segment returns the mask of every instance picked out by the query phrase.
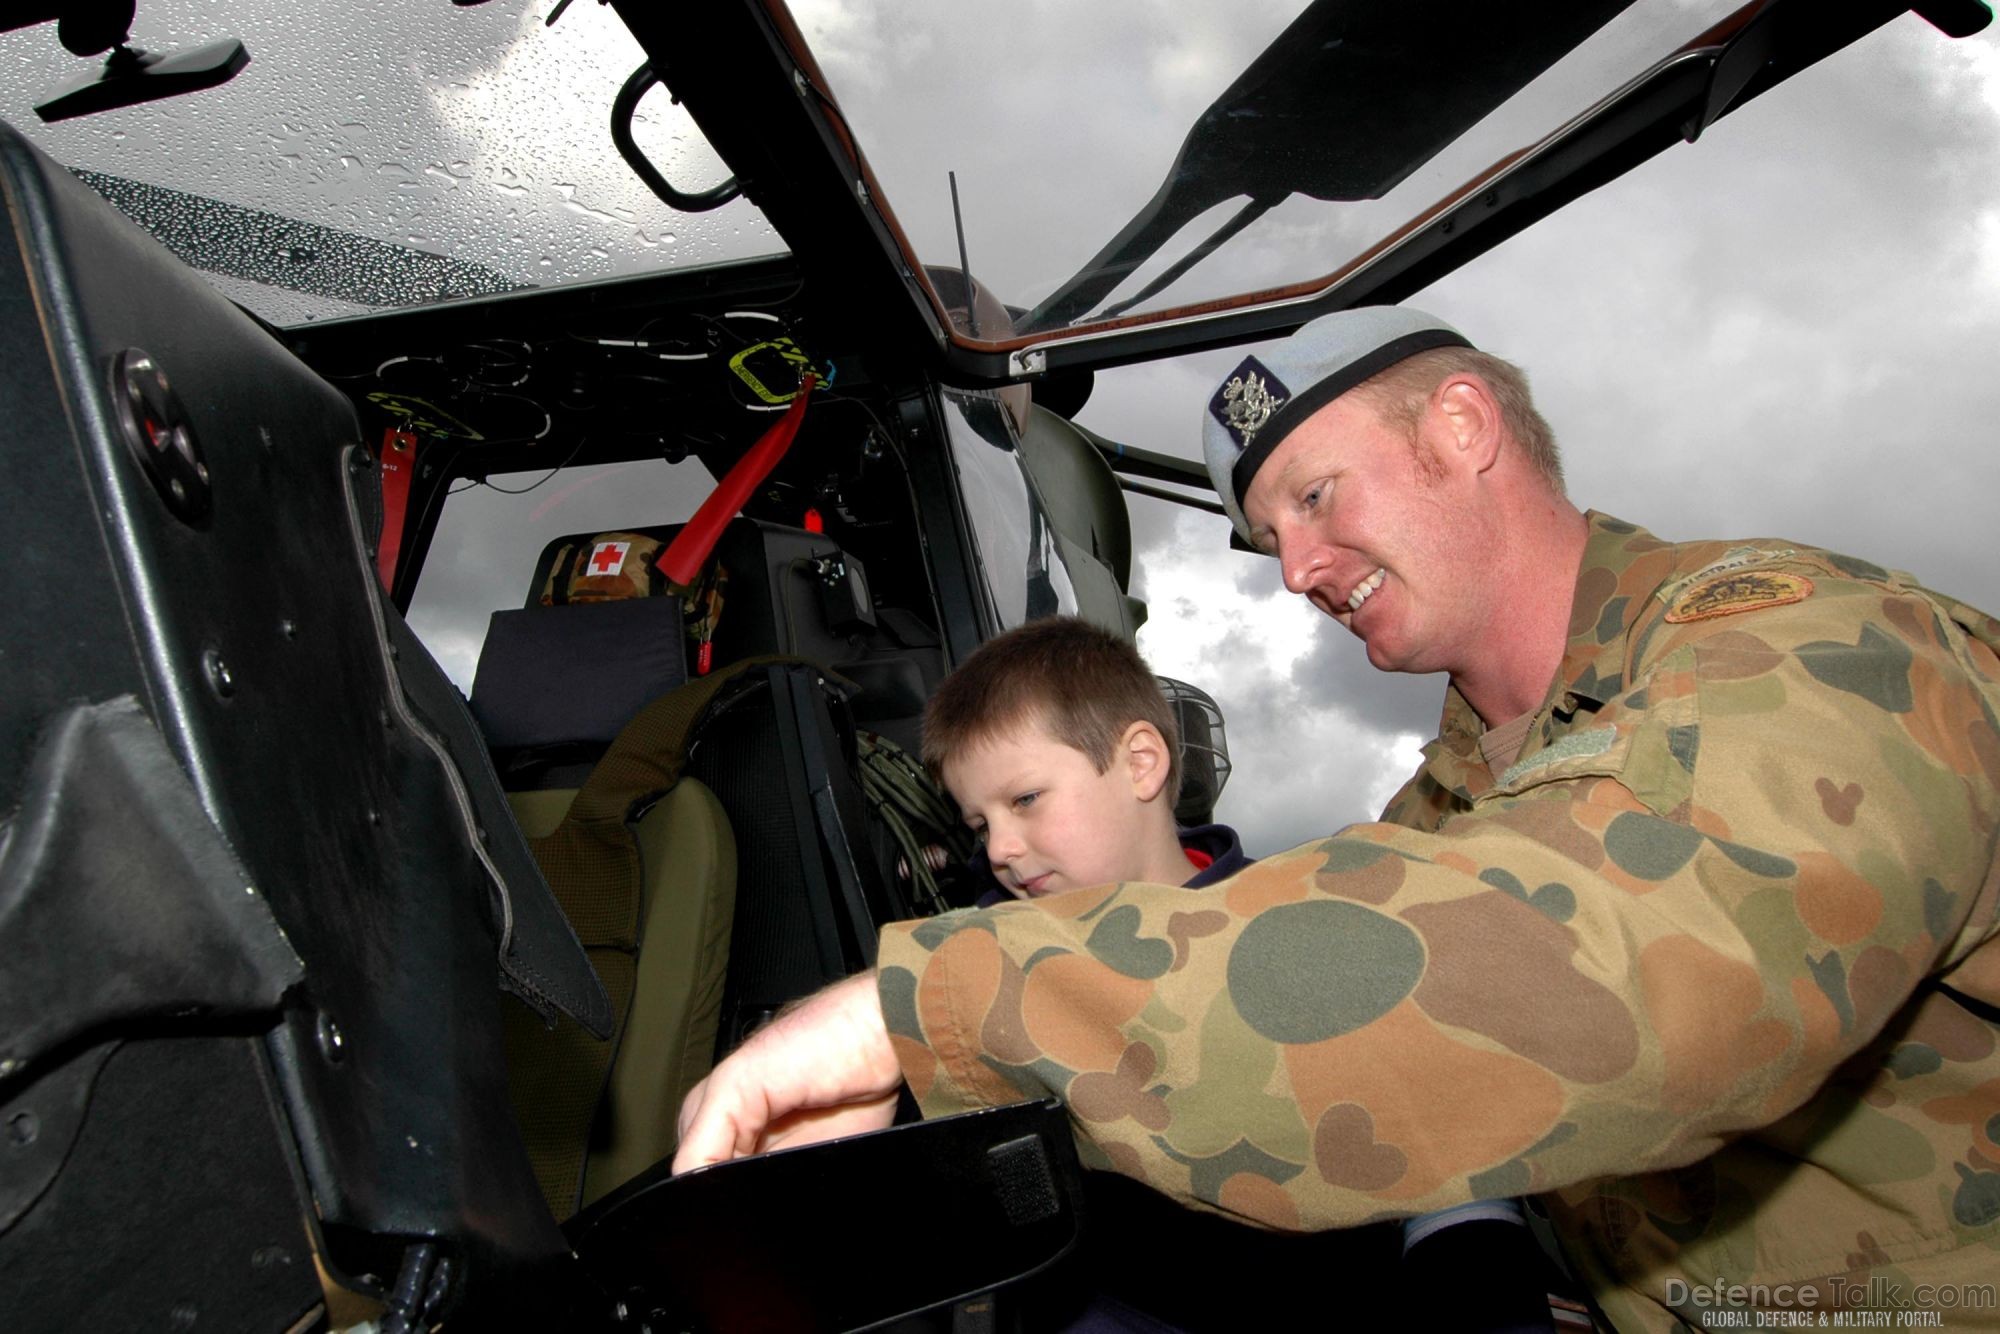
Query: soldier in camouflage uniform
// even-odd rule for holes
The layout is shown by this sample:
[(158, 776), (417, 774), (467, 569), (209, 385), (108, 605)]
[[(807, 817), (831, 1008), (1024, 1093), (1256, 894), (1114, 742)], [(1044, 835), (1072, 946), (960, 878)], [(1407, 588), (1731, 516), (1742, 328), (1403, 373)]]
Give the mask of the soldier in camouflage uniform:
[[(1212, 402), (1211, 463), (1238, 528), (1279, 557), (1288, 583), (1359, 634), (1378, 667), (1452, 672), (1439, 736), (1381, 820), (1263, 861), (1190, 901), (1188, 891), (1128, 883), (888, 928), (877, 973), (826, 991), (689, 1098), (681, 1161), (698, 1163), (877, 1122), (900, 1074), (930, 1114), (1047, 1095), (1065, 1098), (1086, 1156), (1183, 1198), (1280, 1228), (1332, 1228), (1514, 1193), (1538, 1196), (1609, 1320), (1621, 1330), (1726, 1322), (1746, 1304), (1794, 1309), (1928, 1305), (1955, 1328), (2000, 1327), (1992, 1293), (2000, 1267), (2000, 867), (2000, 622), (1873, 564), (1778, 540), (1669, 544), (1628, 523), (1570, 507), (1498, 375), (1448, 369), (1414, 407), (1379, 387), (1465, 342), (1416, 311), (1362, 311), (1315, 321), (1263, 362), (1249, 358)], [(785, 1072), (804, 1041), (820, 1044), (809, 1073)], [(1400, 478), (1386, 439), (1402, 432), (1412, 457)], [(1917, 1284), (1959, 1285), (1925, 1303)]]

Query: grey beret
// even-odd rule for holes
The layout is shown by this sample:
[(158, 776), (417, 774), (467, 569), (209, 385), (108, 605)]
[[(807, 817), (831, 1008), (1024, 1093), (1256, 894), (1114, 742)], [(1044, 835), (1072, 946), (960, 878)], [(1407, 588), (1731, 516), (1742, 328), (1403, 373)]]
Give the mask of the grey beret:
[(1259, 468), (1292, 430), (1351, 388), (1419, 352), (1445, 346), (1471, 347), (1469, 340), (1439, 319), (1414, 309), (1376, 305), (1337, 312), (1309, 322), (1263, 356), (1247, 356), (1227, 375), (1207, 405), (1204, 417), (1204, 448), (1208, 470), (1227, 514), (1246, 543), (1250, 528), (1243, 514), (1243, 499)]

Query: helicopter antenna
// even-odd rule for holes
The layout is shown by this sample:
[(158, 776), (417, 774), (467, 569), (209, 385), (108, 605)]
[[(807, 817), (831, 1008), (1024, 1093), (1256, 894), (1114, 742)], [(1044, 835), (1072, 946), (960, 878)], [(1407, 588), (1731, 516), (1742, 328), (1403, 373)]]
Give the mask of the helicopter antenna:
[(963, 281), (969, 332), (974, 339), (981, 337), (977, 308), (967, 253), (955, 171), (948, 171), (948, 175), (960, 261), (960, 268)]

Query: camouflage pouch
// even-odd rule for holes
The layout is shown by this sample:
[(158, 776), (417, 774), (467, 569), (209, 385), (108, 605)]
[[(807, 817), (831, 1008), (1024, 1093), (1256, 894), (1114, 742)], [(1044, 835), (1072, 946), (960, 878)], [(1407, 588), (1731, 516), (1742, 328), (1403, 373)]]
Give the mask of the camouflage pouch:
[(577, 543), (566, 559), (555, 561), (546, 578), (540, 601), (544, 605), (613, 601), (660, 595), (668, 588), (656, 565), (665, 546), (659, 539), (642, 533), (613, 531)]

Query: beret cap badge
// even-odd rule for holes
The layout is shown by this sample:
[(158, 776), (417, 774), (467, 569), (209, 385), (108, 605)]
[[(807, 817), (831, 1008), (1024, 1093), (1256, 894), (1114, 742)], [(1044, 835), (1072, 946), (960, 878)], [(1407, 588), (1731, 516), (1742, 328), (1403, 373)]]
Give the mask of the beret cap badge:
[(1211, 404), (1211, 411), (1217, 419), (1237, 440), (1239, 448), (1247, 448), (1256, 434), (1289, 398), (1289, 390), (1265, 367), (1253, 357), (1245, 360), (1222, 386)]

